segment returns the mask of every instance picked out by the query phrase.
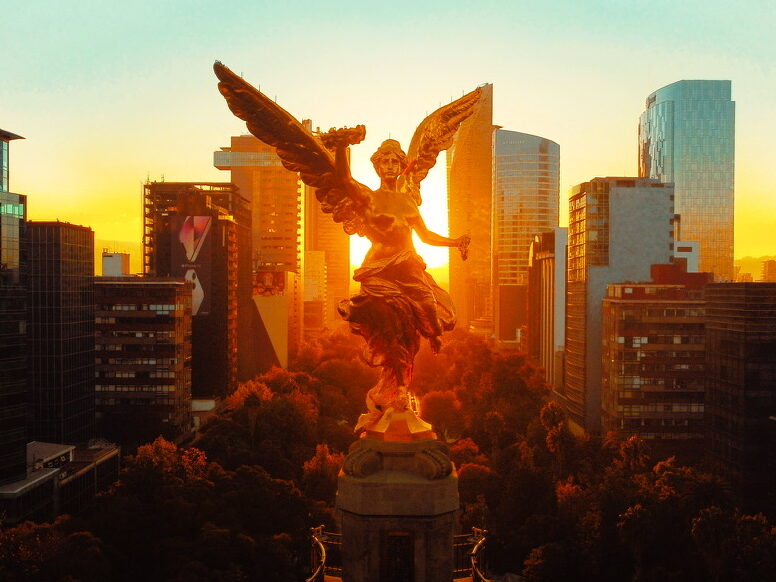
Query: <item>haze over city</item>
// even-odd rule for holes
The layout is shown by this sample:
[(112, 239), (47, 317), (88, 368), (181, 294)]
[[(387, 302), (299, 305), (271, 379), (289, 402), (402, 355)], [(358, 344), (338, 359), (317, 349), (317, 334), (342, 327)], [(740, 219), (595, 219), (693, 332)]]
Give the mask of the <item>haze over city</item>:
[[(272, 97), (298, 118), (308, 118), (323, 129), (366, 123), (367, 138), (352, 150), (354, 177), (372, 187), (378, 182), (368, 158), (379, 142), (390, 136), (407, 145), (418, 122), (435, 108), (486, 82), (494, 84), (494, 122), (506, 128), (548, 137), (561, 145), (560, 223), (567, 224), (567, 192), (574, 185), (597, 176), (637, 175), (637, 122), (648, 94), (679, 79), (730, 79), (736, 108), (736, 258), (776, 254), (772, 230), (776, 221), (776, 181), (772, 172), (776, 47), (771, 38), (776, 16), (771, 2), (747, 2), (745, 8), (722, 2), (555, 2), (477, 2), (392, 2), (369, 7), (361, 3), (257, 2), (136, 2), (118, 7), (94, 0), (63, 5), (57, 2), (14, 3), (4, 9), (5, 81), (0, 88), (3, 124), (26, 138), (13, 147), (12, 190), (28, 194), (31, 219), (60, 219), (93, 227), (97, 240), (139, 243), (141, 232), (141, 184), (148, 179), (174, 181), (225, 181), (226, 174), (213, 168), (211, 155), (233, 136), (246, 132), (243, 122), (230, 115), (217, 91), (211, 65), (217, 58)], [(423, 213), (431, 229), (446, 233), (444, 158), (424, 183)], [(446, 264), (447, 250), (422, 248), (430, 267)], [(366, 247), (355, 244), (351, 262), (358, 263)]]

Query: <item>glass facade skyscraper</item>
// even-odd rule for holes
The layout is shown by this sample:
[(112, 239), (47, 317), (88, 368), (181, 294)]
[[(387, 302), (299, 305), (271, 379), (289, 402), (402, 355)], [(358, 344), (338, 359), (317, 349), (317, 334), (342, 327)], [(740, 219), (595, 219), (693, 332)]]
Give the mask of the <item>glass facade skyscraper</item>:
[(559, 178), (560, 148), (558, 144), (543, 137), (499, 129), (493, 133), (493, 157), (492, 277), (496, 340), (516, 343), (519, 328), (526, 325), (526, 296), (528, 281), (529, 250), (535, 235), (558, 226), (559, 204)]
[(640, 117), (639, 132), (639, 175), (674, 184), (675, 194), (675, 212), (681, 216), (679, 238), (683, 241), (696, 241), (700, 243), (700, 272), (714, 272), (716, 280), (733, 280), (734, 188), (734, 148), (735, 104), (731, 99), (731, 82), (723, 80), (682, 80), (659, 89), (647, 98), (645, 110)]
[(62, 222), (27, 222), (27, 246), (29, 254), (28, 309), (32, 414), (31, 440), (69, 444), (85, 443), (94, 437), (95, 407), (94, 385), (95, 379), (94, 258), (94, 233), (90, 228)]
[(9, 193), (8, 172), (8, 159), (9, 141), (21, 137), (0, 129), (0, 156), (2, 164), (2, 178), (0, 182), (0, 420), (0, 484), (24, 478), (26, 469), (28, 366), (26, 332), (26, 255), (24, 247), (26, 216), (26, 196)]
[(23, 139), (22, 137), (2, 129), (0, 129), (0, 192), (5, 192), (9, 191), (9, 141), (17, 139)]

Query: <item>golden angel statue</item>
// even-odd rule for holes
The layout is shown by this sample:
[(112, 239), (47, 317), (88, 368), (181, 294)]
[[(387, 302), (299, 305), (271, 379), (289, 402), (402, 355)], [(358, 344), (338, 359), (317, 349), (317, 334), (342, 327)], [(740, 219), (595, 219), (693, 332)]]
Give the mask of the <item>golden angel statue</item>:
[(262, 141), (274, 147), (282, 163), (289, 171), (298, 172), (302, 181), (314, 189), (324, 212), (343, 225), (345, 232), (367, 237), (372, 244), (361, 267), (355, 271), (354, 280), (360, 283), (360, 293), (339, 305), (340, 315), (350, 324), (351, 330), (365, 339), (367, 363), (380, 369), (378, 383), (367, 394), (368, 412), (360, 417), (355, 430), (365, 429), (369, 436), (391, 440), (410, 440), (429, 437), (432, 428), (413, 413), (407, 388), (411, 381), (414, 358), (420, 346), (421, 337), (426, 337), (435, 353), (441, 347), (440, 336), (455, 326), (454, 308), (449, 296), (425, 270), (426, 265), (415, 249), (412, 239), (413, 230), (426, 244), (459, 248), (462, 259), (466, 259), (470, 236), (448, 238), (429, 231), (420, 213), (420, 183), (435, 164), (438, 154), (449, 147), (460, 124), (473, 113), (481, 92), (479, 88), (430, 114), (416, 130), (406, 155), (397, 140), (387, 139), (370, 158), (380, 179), (380, 187), (374, 191), (352, 178), (346, 148), (361, 142), (365, 136), (364, 125), (312, 134), (291, 115), (218, 61), (213, 68), (220, 81), (218, 86), (232, 112), (245, 121), (250, 132)]

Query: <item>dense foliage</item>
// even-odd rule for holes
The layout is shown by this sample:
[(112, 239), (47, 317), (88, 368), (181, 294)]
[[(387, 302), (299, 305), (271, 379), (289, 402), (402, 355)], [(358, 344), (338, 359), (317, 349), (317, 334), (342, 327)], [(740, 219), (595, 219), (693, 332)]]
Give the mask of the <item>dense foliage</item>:
[[(517, 572), (532, 581), (574, 580), (623, 581), (765, 580), (776, 569), (776, 530), (764, 516), (741, 516), (736, 510), (723, 483), (694, 468), (678, 466), (674, 459), (651, 461), (643, 443), (634, 438), (623, 441), (574, 436), (568, 430), (562, 410), (550, 401), (539, 371), (522, 354), (494, 354), (481, 339), (462, 332), (452, 332), (438, 356), (425, 349), (418, 355), (413, 388), (420, 398), (422, 414), (449, 443), (459, 474), (462, 531), (474, 526), (487, 528), (490, 568), (495, 572)], [(190, 448), (181, 448), (159, 437), (125, 461), (120, 480), (86, 515), (59, 518), (52, 524), (26, 524), (0, 531), (0, 580), (11, 582), (60, 580), (70, 582), (155, 580), (176, 581), (301, 580), (307, 571), (308, 527), (322, 523), (332, 527), (337, 474), (353, 437), (352, 426), (377, 375), (360, 358), (360, 338), (334, 332), (302, 348), (291, 370), (274, 369), (239, 387), (200, 432)]]

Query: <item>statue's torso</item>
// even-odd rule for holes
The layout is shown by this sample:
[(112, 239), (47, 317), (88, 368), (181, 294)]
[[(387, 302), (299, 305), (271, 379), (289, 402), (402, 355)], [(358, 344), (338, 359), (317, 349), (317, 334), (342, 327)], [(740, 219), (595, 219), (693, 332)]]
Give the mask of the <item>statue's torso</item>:
[(365, 262), (386, 258), (407, 250), (414, 250), (412, 238), (412, 222), (418, 215), (417, 205), (403, 192), (380, 189), (372, 193), (370, 206), (366, 214), (366, 219), (369, 229), (367, 236), (373, 244), (365, 259)]

